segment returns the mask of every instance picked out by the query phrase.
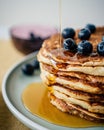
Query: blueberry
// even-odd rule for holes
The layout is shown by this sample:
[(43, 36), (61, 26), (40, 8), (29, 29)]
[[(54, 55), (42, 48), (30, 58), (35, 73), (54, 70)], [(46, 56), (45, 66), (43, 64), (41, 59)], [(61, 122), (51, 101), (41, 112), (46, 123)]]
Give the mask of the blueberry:
[(89, 29), (91, 33), (94, 33), (96, 30), (96, 26), (93, 24), (88, 24), (84, 27)]
[(78, 34), (78, 37), (82, 40), (88, 40), (90, 37), (91, 33), (89, 29), (85, 28), (83, 28), (83, 30), (82, 28)]
[(22, 72), (27, 75), (32, 75), (34, 73), (34, 69), (33, 65), (28, 63), (29, 64), (24, 64), (21, 69), (22, 69)]
[(104, 41), (104, 35), (102, 38), (102, 41)]
[(65, 39), (63, 45), (65, 50), (68, 50), (72, 52), (76, 52), (77, 50), (77, 45), (73, 39), (69, 38), (67, 39)]
[(35, 42), (36, 38), (34, 34), (34, 33), (31, 32), (30, 35), (30, 40), (31, 42)]
[(97, 45), (97, 51), (99, 55), (104, 56), (104, 41), (103, 41)]
[(75, 32), (73, 28), (65, 28), (64, 30), (63, 28), (62, 35), (64, 39), (69, 38), (74, 38), (75, 34)]
[(39, 69), (39, 61), (36, 59), (35, 59), (32, 64), (34, 68), (35, 69)]
[(77, 47), (78, 50), (78, 53), (84, 55), (90, 55), (92, 53), (92, 49), (93, 49), (92, 45), (89, 41), (85, 40), (81, 41), (78, 45), (78, 49)]

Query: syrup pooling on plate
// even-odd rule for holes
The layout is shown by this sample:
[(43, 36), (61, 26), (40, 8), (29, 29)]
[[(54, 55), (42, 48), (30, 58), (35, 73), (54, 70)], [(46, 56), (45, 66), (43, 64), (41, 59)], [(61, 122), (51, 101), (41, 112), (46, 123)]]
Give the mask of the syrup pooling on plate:
[(81, 128), (81, 127), (84, 128), (94, 126), (104, 126), (104, 124), (96, 123), (88, 121), (85, 120), (68, 114), (66, 113), (64, 113), (54, 107), (50, 102), (48, 96), (48, 89), (49, 89), (51, 88), (46, 89), (48, 88), (42, 84), (44, 83), (39, 82), (37, 83), (32, 83), (27, 86), (26, 87), (23, 92), (22, 95), (22, 101), (26, 109), (34, 115), (35, 115), (51, 123), (62, 126), (73, 127), (78, 128), (76, 127)]

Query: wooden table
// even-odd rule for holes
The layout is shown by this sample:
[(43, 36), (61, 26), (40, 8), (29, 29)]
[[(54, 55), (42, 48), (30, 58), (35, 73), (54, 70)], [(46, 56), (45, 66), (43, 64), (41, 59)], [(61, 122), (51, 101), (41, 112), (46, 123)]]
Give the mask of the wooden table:
[(11, 41), (12, 40), (0, 40), (0, 130), (29, 130), (29, 128), (28, 128), (21, 123), (21, 122), (16, 119), (8, 109), (7, 106), (6, 106), (2, 96), (1, 90), (3, 78), (8, 69), (13, 65), (20, 61), (24, 56), (23, 54), (16, 50)]

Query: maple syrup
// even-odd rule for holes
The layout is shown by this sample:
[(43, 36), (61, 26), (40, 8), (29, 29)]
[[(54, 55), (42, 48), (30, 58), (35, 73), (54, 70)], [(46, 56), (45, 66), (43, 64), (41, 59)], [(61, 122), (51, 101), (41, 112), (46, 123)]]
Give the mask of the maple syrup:
[(59, 37), (60, 49), (61, 47), (61, 35), (62, 23), (62, 17), (61, 19), (62, 15), (62, 12), (61, 14), (62, 8), (62, 2), (63, 1), (59, 0), (59, 33), (60, 33)]
[(32, 113), (32, 114), (37, 116), (49, 122), (57, 125), (70, 127), (79, 128), (83, 128), (95, 126), (104, 126), (104, 124), (96, 123), (85, 120), (75, 116), (70, 115), (66, 113), (62, 112), (52, 105), (49, 100), (48, 95), (48, 91), (47, 87), (42, 84), (42, 82), (37, 82), (39, 83), (32, 83), (27, 86), (24, 90), (22, 94), (22, 101), (26, 109)]

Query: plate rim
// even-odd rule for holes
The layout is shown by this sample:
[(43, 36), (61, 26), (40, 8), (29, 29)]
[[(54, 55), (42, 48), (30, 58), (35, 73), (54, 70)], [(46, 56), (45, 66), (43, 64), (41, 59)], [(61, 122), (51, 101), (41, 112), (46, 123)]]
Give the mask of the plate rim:
[(21, 59), (21, 60), (10, 67), (5, 74), (2, 82), (2, 87), (1, 85), (2, 89), (1, 87), (2, 96), (6, 105), (13, 115), (18, 119), (24, 124), (28, 127), (29, 126), (31, 127), (29, 128), (34, 128), (34, 123), (35, 125), (35, 126), (37, 129), (48, 130), (50, 130), (46, 128), (42, 126), (42, 125), (35, 122), (28, 118), (17, 109), (16, 108), (11, 102), (9, 99), (8, 95), (7, 97), (6, 87), (8, 86), (6, 86), (10, 73), (11, 75), (13, 71), (19, 66), (28, 60), (30, 60), (30, 57), (32, 60), (33, 57), (37, 57), (36, 56), (38, 52), (38, 51), (35, 52), (30, 54)]

